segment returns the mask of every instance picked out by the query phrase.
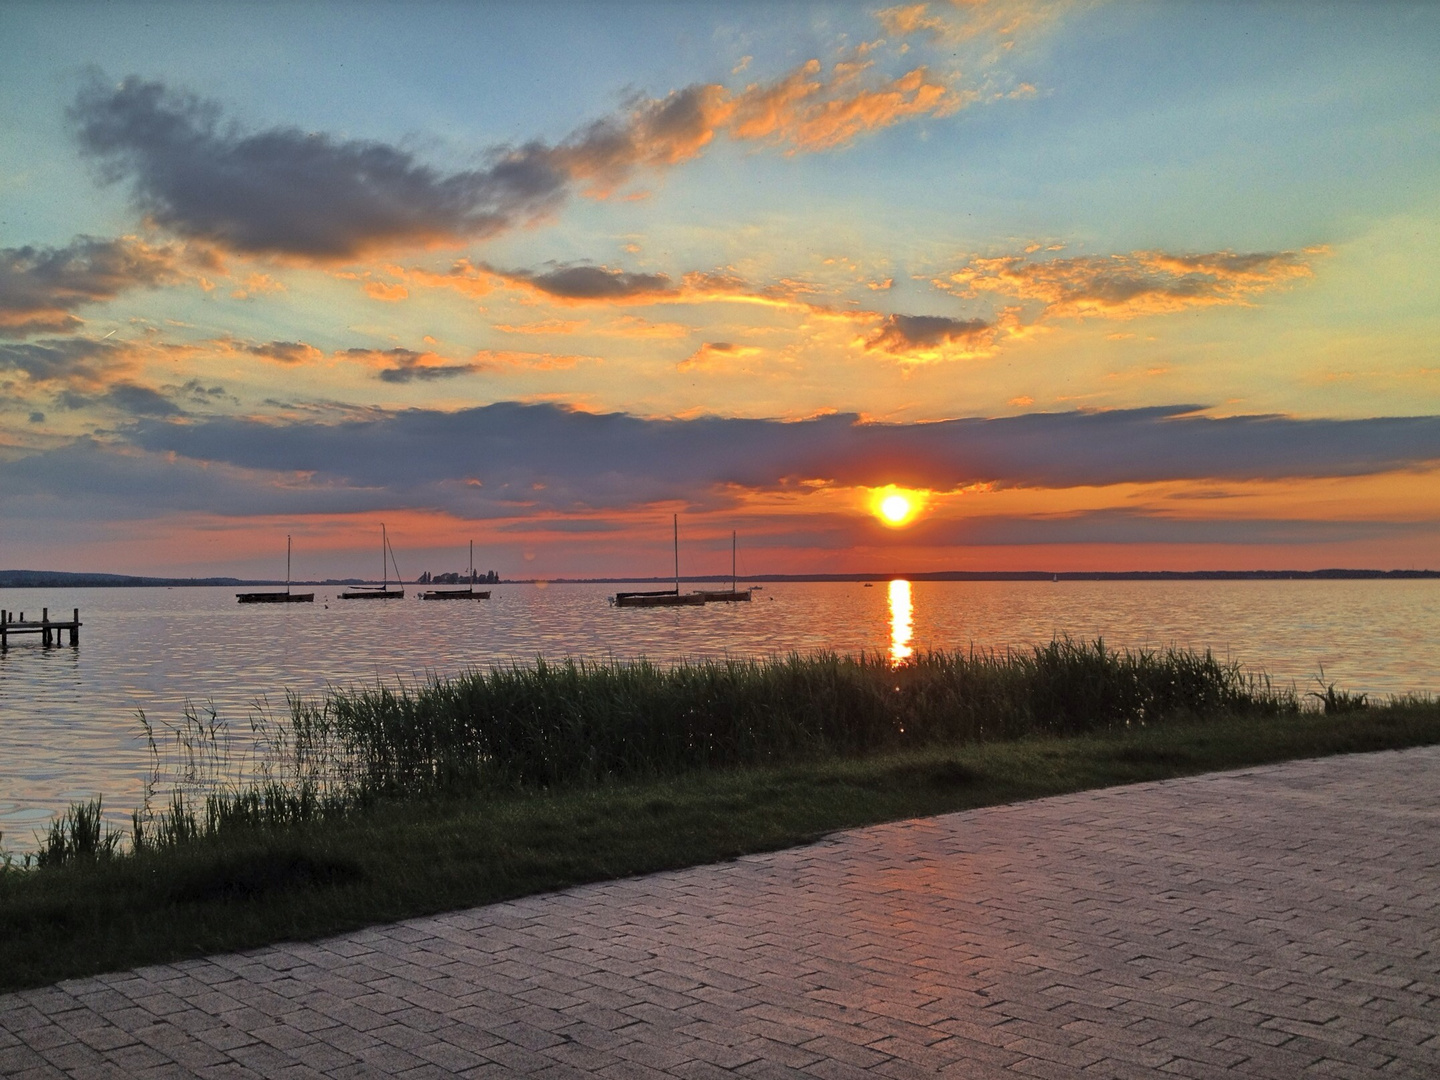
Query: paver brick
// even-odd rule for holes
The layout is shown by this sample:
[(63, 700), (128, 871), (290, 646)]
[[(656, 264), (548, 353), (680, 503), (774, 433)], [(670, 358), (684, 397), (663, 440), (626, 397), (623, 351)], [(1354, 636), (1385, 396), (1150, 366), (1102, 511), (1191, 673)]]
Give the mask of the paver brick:
[(785, 1076), (828, 1080), (1082, 1076), (1432, 1076), (1440, 1073), (1435, 1011), (1440, 975), (1440, 747), (1283, 765), (1102, 791), (854, 830), (809, 846), (714, 866), (597, 885), (305, 943), (80, 979), (0, 998), (0, 1075), (106, 1080), (113, 1076), (359, 1080), (368, 1076), (430, 1076), (720, 1080)]

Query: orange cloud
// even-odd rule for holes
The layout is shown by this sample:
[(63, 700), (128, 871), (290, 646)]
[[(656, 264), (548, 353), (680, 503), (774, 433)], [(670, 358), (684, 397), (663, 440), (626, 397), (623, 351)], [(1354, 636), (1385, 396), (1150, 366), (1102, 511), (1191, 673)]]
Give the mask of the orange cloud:
[(365, 291), (371, 298), (385, 302), (397, 302), (408, 298), (409, 290), (403, 285), (386, 283), (372, 280), (367, 282), (364, 287)]
[(388, 268), (391, 274), (411, 284), (432, 288), (450, 289), (464, 296), (478, 298), (487, 295), (504, 282), (502, 278), (483, 265), (478, 266), (463, 258), (454, 262), (448, 271), (437, 272), (418, 267), (403, 269), (396, 267)]
[(828, 81), (820, 77), (820, 61), (812, 59), (782, 78), (767, 84), (754, 84), (729, 101), (732, 110), (726, 128), (732, 138), (788, 146), (787, 153), (822, 151), (844, 146), (861, 134), (887, 127), (910, 117), (948, 115), (974, 100), (974, 95), (957, 91), (930, 76), (923, 66), (871, 87), (849, 88), (864, 68), (846, 64), (836, 64)]
[(943, 20), (929, 13), (928, 6), (924, 2), (881, 10), (875, 13), (887, 35), (894, 37), (921, 35), (931, 40), (938, 40), (947, 34), (948, 26)]
[(761, 354), (762, 350), (752, 346), (739, 345), (729, 342), (706, 342), (693, 354), (677, 365), (677, 370), (711, 369)]
[(248, 299), (257, 294), (261, 295), (279, 293), (287, 291), (287, 286), (264, 273), (252, 272), (246, 276), (243, 282), (232, 291), (231, 296), (236, 299)]
[(1103, 318), (1125, 320), (1151, 314), (1170, 313), (1198, 307), (1248, 304), (1255, 295), (1313, 276), (1312, 260), (1326, 251), (1320, 249), (1242, 254), (1229, 251), (1185, 256), (1146, 250), (1125, 255), (1097, 256), (1032, 260), (1024, 256), (978, 258), (934, 284), (969, 298), (988, 293), (1042, 305), (1041, 318)]

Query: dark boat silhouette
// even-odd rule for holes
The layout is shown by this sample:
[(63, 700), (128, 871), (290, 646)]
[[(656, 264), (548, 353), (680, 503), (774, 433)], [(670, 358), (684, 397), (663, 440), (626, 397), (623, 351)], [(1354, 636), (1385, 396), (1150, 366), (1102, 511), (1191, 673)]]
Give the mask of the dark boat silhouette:
[(290, 585), (291, 569), (291, 537), (287, 533), (287, 565), (285, 590), (281, 592), (272, 591), (237, 593), (237, 602), (242, 604), (279, 603), (311, 603), (314, 599), (314, 593), (292, 593)]
[(489, 590), (476, 591), (474, 587), (476, 578), (473, 557), (473, 539), (470, 543), (469, 570), (469, 587), (458, 589), (438, 589), (422, 592), (420, 598), (427, 601), (436, 600), (464, 600), (468, 599), (479, 600), (489, 599), (491, 594)]
[(705, 603), (722, 602), (748, 602), (752, 600), (751, 590), (739, 591), (736, 582), (736, 533), (732, 530), (732, 584), (730, 590), (698, 590), (699, 594)]
[(398, 569), (395, 565), (398, 589), (389, 589), (388, 574), (390, 566), (394, 564), (393, 550), (390, 546), (384, 524), (382, 522), (382, 584), (378, 586), (356, 586), (339, 594), (339, 598), (350, 600), (403, 598), (405, 594)]
[(681, 594), (679, 590), (678, 555), (678, 515), (672, 515), (672, 525), (674, 532), (675, 572), (675, 587), (671, 590), (638, 591), (618, 592), (611, 598), (611, 605), (618, 607), (653, 607), (698, 606), (705, 604), (705, 597), (700, 593)]

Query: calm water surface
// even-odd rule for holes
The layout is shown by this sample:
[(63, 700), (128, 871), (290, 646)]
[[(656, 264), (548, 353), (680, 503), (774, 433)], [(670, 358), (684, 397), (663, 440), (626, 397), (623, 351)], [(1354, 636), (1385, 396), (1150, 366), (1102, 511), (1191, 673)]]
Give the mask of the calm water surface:
[(613, 609), (605, 603), (613, 585), (495, 586), (488, 602), (423, 603), (414, 599), (361, 603), (334, 600), (336, 590), (319, 587), (314, 605), (239, 606), (230, 588), (0, 590), (0, 606), (30, 616), (81, 609), (81, 645), (44, 650), (33, 637), (21, 638), (0, 660), (0, 841), (13, 852), (33, 847), (33, 833), (72, 801), (104, 794), (108, 815), (121, 825), (142, 801), (152, 765), (137, 716), (140, 709), (157, 725), (178, 723), (187, 701), (212, 707), (237, 729), (246, 729), (258, 701), (283, 714), (286, 690), (309, 695), (334, 685), (411, 682), (476, 666), (567, 656), (601, 658), (755, 657), (798, 650), (877, 651), (902, 658), (910, 649), (1027, 646), (1064, 634), (1120, 646), (1208, 649), (1306, 691), (1320, 671), (1339, 687), (1375, 694), (1440, 691), (1440, 581), (1275, 581), (1271, 582), (1108, 582), (777, 584), (758, 592), (754, 603), (671, 609)]

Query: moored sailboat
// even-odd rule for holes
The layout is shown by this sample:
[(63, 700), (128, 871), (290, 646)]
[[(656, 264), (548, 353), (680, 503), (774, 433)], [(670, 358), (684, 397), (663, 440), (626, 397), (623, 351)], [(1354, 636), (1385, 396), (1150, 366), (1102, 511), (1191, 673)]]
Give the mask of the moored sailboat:
[(467, 587), (462, 589), (440, 589), (428, 590), (421, 593), (421, 600), (454, 600), (467, 599), (482, 600), (489, 599), (491, 594), (489, 590), (476, 591), (474, 587), (476, 580), (476, 574), (473, 557), (473, 539), (469, 546), (469, 583)]
[(697, 592), (705, 603), (722, 602), (748, 602), (752, 600), (751, 590), (739, 591), (737, 587), (736, 566), (736, 533), (732, 530), (732, 585), (730, 591), (718, 590), (701, 590)]
[(671, 590), (637, 591), (617, 592), (611, 599), (611, 605), (618, 607), (653, 607), (698, 606), (705, 603), (704, 596), (698, 593), (681, 594), (679, 590), (678, 549), (678, 515), (672, 515), (672, 525), (674, 532), (675, 572), (675, 587)]
[(274, 603), (309, 603), (314, 601), (314, 593), (292, 593), (290, 580), (291, 576), (291, 537), (287, 533), (287, 564), (285, 592), (272, 591), (237, 593), (237, 602), (243, 604)]
[[(356, 586), (339, 594), (340, 599), (380, 599), (403, 598), (405, 594), (398, 567), (395, 563), (393, 550), (389, 544), (384, 524), (382, 522), (382, 584), (378, 586)], [(389, 588), (388, 573), (391, 565), (395, 565), (397, 589)]]

